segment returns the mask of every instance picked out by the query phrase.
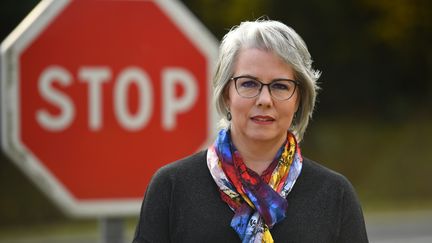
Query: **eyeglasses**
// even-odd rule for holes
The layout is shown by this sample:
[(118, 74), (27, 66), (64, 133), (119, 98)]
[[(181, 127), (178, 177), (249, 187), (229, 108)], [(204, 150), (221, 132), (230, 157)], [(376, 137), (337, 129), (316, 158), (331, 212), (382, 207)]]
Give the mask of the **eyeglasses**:
[(248, 98), (253, 98), (258, 96), (261, 92), (264, 86), (268, 86), (269, 92), (272, 97), (278, 100), (287, 100), (291, 98), (295, 92), (297, 85), (300, 85), (298, 81), (289, 79), (276, 79), (267, 84), (263, 83), (254, 77), (248, 76), (239, 76), (231, 78), (235, 83), (235, 87), (237, 92), (241, 97)]

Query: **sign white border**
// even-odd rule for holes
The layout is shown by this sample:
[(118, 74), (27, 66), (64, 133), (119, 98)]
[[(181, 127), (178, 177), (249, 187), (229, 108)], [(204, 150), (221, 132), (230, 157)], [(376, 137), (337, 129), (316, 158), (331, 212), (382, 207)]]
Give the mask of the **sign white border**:
[[(19, 62), (19, 57), (27, 47), (47, 26), (72, 1), (69, 0), (42, 0), (6, 39), (0, 44), (1, 66), (1, 146), (4, 151), (20, 169), (53, 201), (67, 214), (77, 217), (96, 217), (100, 216), (107, 217), (136, 215), (140, 211), (141, 199), (86, 200), (77, 200), (63, 185), (39, 160), (20, 140), (19, 121), (19, 90), (20, 80), (19, 73), (20, 69)], [(200, 148), (206, 147), (214, 139), (216, 130), (216, 112), (212, 102), (211, 81), (217, 56), (218, 42), (212, 35), (188, 9), (179, 2), (174, 0), (154, 0), (172, 21), (206, 57), (208, 61), (207, 74), (208, 85), (207, 96), (209, 101), (208, 106), (208, 123), (209, 130), (208, 139)]]

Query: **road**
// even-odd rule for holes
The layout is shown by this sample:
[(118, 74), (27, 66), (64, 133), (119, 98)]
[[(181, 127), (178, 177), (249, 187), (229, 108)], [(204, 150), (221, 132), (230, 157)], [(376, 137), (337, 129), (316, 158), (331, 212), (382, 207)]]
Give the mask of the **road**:
[[(432, 243), (432, 211), (419, 211), (415, 212), (382, 213), (366, 214), (365, 218), (366, 220), (369, 239), (371, 243)], [(97, 231), (91, 232), (81, 233), (73, 231), (76, 233), (56, 233), (52, 235), (37, 236), (35, 235), (16, 235), (12, 237), (0, 237), (0, 243), (101, 243), (100, 236)], [(128, 229), (125, 242), (131, 242), (131, 238), (133, 233), (133, 229)]]
[(370, 242), (381, 243), (432, 243), (432, 211), (415, 211), (417, 212), (379, 213), (368, 215), (366, 215), (367, 229)]

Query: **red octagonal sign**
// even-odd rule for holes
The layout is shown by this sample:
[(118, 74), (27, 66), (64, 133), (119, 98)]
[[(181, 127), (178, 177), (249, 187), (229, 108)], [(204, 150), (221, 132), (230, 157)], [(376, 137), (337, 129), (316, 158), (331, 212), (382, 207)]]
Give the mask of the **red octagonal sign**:
[(206, 146), (213, 135), (214, 114), (210, 104), (210, 77), (217, 50), (217, 43), (204, 27), (179, 3), (171, 0), (151, 1), (118, 1), (90, 0), (62, 1), (42, 1), (2, 44), (2, 145), (4, 150), (20, 168), (32, 178), (34, 182), (67, 212), (77, 216), (124, 215), (137, 213), (144, 190), (153, 173), (162, 165), (190, 154)]

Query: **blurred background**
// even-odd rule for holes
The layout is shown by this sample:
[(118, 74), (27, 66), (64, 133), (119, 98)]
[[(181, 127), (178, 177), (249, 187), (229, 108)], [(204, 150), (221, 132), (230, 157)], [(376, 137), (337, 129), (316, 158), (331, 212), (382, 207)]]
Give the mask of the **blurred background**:
[[(269, 0), (182, 0), (193, 13), (214, 35), (219, 40), (233, 26), (244, 20), (252, 20), (262, 16), (281, 21), (294, 28), (304, 39), (314, 60), (314, 67), (322, 71), (320, 82), (321, 89), (315, 114), (302, 144), (303, 155), (317, 161), (345, 175), (353, 184), (357, 191), (367, 216), (390, 212), (432, 211), (432, 47), (432, 2), (428, 0), (360, 0), (356, 1), (334, 0), (321, 1), (317, 0), (299, 1)], [(66, 231), (75, 230), (92, 233), (98, 222), (91, 220), (71, 220), (65, 216), (2, 153), (0, 167), (0, 236), (24, 231), (41, 234), (61, 225), (74, 225), (69, 227), (57, 229)], [(2, 41), (32, 9), (40, 1), (32, 0), (1, 0), (0, 5), (0, 37)], [(131, 218), (128, 222), (132, 231), (137, 219)], [(370, 216), (372, 225), (375, 218)]]

